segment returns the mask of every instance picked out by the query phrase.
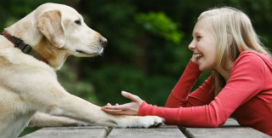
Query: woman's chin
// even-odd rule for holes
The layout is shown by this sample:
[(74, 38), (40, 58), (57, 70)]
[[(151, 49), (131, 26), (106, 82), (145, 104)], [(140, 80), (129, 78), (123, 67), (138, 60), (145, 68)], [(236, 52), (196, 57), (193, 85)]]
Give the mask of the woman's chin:
[(199, 64), (199, 69), (201, 72), (206, 71), (210, 71), (212, 69), (210, 68), (209, 68), (206, 66)]
[(203, 72), (204, 71), (205, 71), (203, 68), (199, 67), (199, 71)]

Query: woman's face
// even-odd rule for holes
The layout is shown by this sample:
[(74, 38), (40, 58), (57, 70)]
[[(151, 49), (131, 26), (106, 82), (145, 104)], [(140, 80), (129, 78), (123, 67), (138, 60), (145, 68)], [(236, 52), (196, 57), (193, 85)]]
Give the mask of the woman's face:
[(188, 46), (191, 51), (193, 51), (193, 55), (192, 60), (199, 66), (199, 70), (202, 71), (215, 69), (216, 65), (216, 58), (217, 46), (216, 42), (215, 33), (212, 28), (210, 24), (204, 19), (200, 19), (196, 24), (193, 30), (193, 39), (189, 45), (190, 46)]

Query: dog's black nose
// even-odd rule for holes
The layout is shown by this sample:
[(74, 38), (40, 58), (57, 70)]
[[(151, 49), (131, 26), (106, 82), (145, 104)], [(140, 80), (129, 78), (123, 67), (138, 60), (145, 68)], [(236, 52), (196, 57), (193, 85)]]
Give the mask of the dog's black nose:
[(105, 37), (101, 37), (100, 40), (99, 40), (103, 47), (104, 46), (105, 47), (107, 43), (107, 39)]

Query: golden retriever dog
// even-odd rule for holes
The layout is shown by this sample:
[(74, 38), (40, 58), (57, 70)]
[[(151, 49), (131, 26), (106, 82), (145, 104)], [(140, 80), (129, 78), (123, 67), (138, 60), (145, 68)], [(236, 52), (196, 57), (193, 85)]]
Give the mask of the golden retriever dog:
[[(156, 116), (116, 116), (108, 114), (102, 111), (101, 107), (93, 104), (69, 93), (64, 89), (58, 81), (55, 71), (61, 68), (67, 57), (70, 55), (81, 57), (92, 57), (101, 54), (107, 41), (103, 36), (90, 28), (85, 24), (82, 17), (77, 11), (70, 7), (62, 4), (47, 3), (41, 5), (32, 12), (22, 19), (5, 29), (0, 37), (0, 128), (0, 137), (17, 137), (29, 123), (33, 117), (35, 113), (40, 112), (46, 113), (51, 115), (67, 117), (73, 119), (88, 123), (100, 125), (126, 127), (149, 127), (163, 123), (163, 119)], [(39, 115), (35, 120), (44, 119), (41, 122), (47, 123), (44, 115)], [(70, 123), (74, 123), (72, 120)]]

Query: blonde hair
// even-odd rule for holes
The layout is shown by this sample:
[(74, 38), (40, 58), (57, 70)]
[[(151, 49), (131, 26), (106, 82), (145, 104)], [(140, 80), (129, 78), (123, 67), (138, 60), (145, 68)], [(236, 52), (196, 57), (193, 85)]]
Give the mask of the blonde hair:
[[(255, 32), (251, 22), (249, 18), (246, 14), (239, 10), (231, 7), (223, 7), (221, 8), (216, 8), (212, 9), (202, 12), (198, 18), (198, 21), (203, 19), (207, 20), (212, 27), (215, 33), (217, 42), (217, 64), (225, 69), (226, 60), (229, 56), (233, 62), (238, 57), (240, 53), (246, 50), (255, 51), (261, 53), (265, 53), (270, 55), (269, 51), (262, 45), (256, 33)], [(216, 96), (225, 85), (225, 81), (221, 75), (217, 71), (212, 71), (212, 76), (215, 89)]]

